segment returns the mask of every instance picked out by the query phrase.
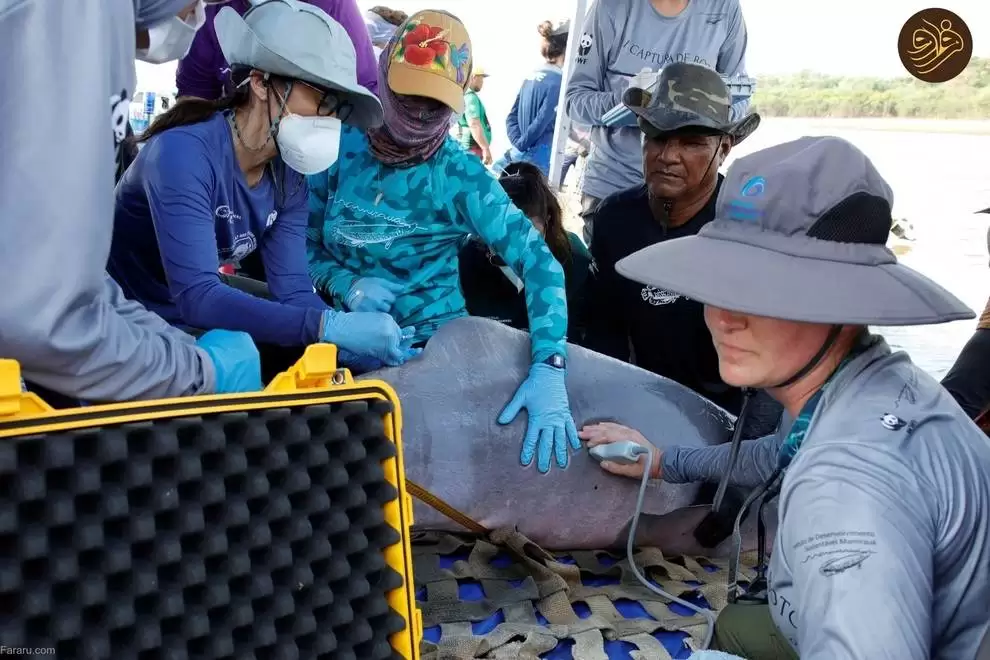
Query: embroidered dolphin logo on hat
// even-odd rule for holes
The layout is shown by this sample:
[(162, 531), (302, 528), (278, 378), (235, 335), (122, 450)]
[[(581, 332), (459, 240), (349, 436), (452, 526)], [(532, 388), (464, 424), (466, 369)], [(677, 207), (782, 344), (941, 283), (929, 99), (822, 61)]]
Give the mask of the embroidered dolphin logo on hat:
[(741, 186), (740, 194), (745, 197), (759, 197), (763, 195), (766, 185), (766, 181), (764, 177), (760, 176), (755, 176), (746, 181), (742, 187)]
[(757, 222), (762, 216), (762, 212), (752, 200), (763, 196), (766, 189), (766, 179), (762, 176), (752, 176), (741, 186), (738, 196), (728, 203), (726, 216), (731, 219), (747, 222)]

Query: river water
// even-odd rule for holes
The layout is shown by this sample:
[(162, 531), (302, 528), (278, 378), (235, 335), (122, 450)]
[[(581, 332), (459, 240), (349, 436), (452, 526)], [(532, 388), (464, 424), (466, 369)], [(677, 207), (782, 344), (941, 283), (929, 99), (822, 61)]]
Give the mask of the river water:
[[(916, 239), (900, 260), (947, 288), (979, 314), (983, 309), (990, 294), (990, 271), (988, 267), (987, 234), (990, 215), (974, 213), (990, 206), (990, 164), (985, 157), (990, 151), (990, 135), (975, 135), (913, 131), (877, 130), (863, 127), (863, 122), (829, 122), (767, 118), (753, 135), (732, 152), (728, 161), (750, 152), (807, 135), (837, 135), (855, 144), (868, 155), (893, 189), (895, 200), (894, 216), (907, 219), (913, 226)], [(977, 323), (973, 320), (924, 327), (876, 328), (893, 347), (906, 350), (920, 367), (939, 378), (950, 368), (961, 348), (973, 333)]]
[[(730, 155), (730, 159), (759, 149), (806, 135), (836, 135), (853, 143), (868, 155), (893, 189), (895, 202), (894, 216), (912, 222), (916, 238), (909, 252), (899, 257), (901, 261), (942, 285), (980, 314), (990, 294), (990, 271), (986, 237), (990, 215), (974, 212), (990, 206), (990, 163), (985, 159), (990, 150), (990, 136), (943, 133), (905, 132), (843, 127), (841, 122), (828, 126), (801, 120), (768, 118), (759, 129)], [(976, 324), (975, 320), (926, 327), (876, 328), (894, 346), (907, 351), (919, 366), (940, 378), (951, 366), (961, 348), (972, 334)]]

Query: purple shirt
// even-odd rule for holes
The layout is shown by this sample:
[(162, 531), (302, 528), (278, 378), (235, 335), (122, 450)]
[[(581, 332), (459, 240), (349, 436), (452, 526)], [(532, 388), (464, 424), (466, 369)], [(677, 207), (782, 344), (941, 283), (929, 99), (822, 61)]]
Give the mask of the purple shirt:
[[(227, 64), (218, 43), (213, 20), (222, 7), (231, 7), (242, 15), (247, 11), (250, 5), (248, 0), (233, 0), (225, 5), (206, 6), (206, 23), (198, 32), (187, 56), (179, 62), (176, 74), (176, 85), (179, 96), (193, 96), (213, 100), (220, 97), (228, 80), (225, 71)], [(351, 37), (356, 53), (358, 83), (376, 94), (378, 89), (377, 64), (369, 34), (355, 0), (303, 0), (322, 9), (342, 26)]]

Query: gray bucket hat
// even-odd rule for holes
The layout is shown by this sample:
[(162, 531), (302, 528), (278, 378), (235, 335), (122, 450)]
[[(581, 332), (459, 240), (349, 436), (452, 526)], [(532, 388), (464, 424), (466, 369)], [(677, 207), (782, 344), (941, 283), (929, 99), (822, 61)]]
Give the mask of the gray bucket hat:
[(377, 97), (357, 82), (355, 48), (345, 29), (318, 7), (295, 0), (262, 0), (257, 2), (241, 17), (232, 7), (224, 7), (218, 12), (214, 23), (219, 45), (230, 66), (240, 65), (275, 75), (304, 81), (324, 89), (339, 91), (355, 107), (345, 122), (364, 129), (378, 127), (383, 123), (383, 109)]
[(739, 158), (729, 167), (717, 198), (715, 218), (694, 236), (674, 239), (641, 250), (617, 262), (616, 271), (631, 280), (669, 290), (713, 306), (742, 313), (796, 321), (830, 324), (895, 326), (933, 324), (976, 317), (974, 312), (944, 288), (900, 263), (886, 245), (892, 223), (893, 192), (866, 155), (849, 142), (835, 137), (804, 137)]
[(628, 87), (622, 95), (622, 103), (637, 116), (640, 129), (648, 136), (689, 128), (705, 128), (732, 136), (734, 144), (738, 144), (755, 131), (760, 123), (760, 115), (752, 112), (734, 122), (730, 119), (732, 106), (730, 90), (719, 74), (710, 68), (698, 64), (686, 63), (675, 63), (663, 68), (654, 90), (637, 87)]

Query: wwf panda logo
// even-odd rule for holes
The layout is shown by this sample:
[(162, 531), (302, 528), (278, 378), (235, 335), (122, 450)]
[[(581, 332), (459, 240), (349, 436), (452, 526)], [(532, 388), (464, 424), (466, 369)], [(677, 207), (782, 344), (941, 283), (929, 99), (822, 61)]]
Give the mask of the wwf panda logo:
[(113, 95), (109, 98), (111, 113), (111, 127), (114, 138), (114, 143), (115, 149), (126, 137), (130, 103), (130, 96), (126, 89), (117, 94)]
[(886, 429), (890, 431), (895, 431), (901, 429), (906, 425), (906, 422), (895, 415), (886, 412), (881, 418), (881, 425)]
[(578, 46), (578, 52), (580, 57), (587, 57), (590, 52), (594, 42), (593, 36), (585, 31), (581, 36)]

